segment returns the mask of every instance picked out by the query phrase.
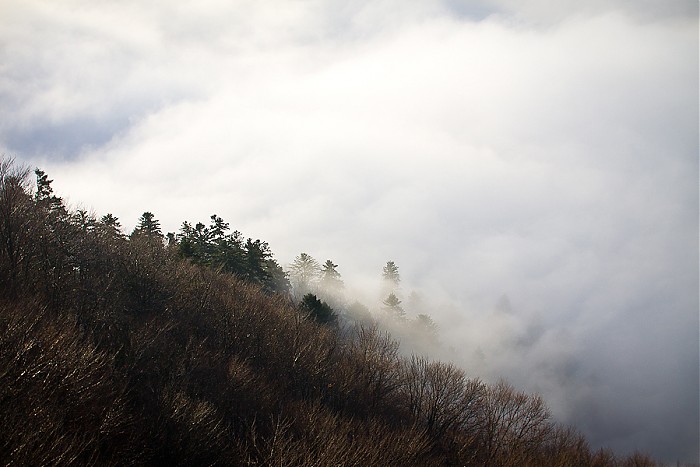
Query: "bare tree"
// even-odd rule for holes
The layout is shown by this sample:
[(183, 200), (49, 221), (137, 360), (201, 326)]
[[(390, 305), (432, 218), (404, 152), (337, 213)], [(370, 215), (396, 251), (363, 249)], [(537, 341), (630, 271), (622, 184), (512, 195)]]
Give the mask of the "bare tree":
[(28, 168), (15, 166), (13, 159), (0, 159), (0, 282), (9, 297), (15, 297), (18, 293), (21, 272), (28, 272), (28, 263), (31, 252), (32, 244), (28, 234), (34, 230), (30, 228), (30, 219), (31, 199), (29, 195)]
[(541, 397), (537, 395), (532, 396), (515, 390), (512, 386), (502, 381), (497, 384), (489, 387), (485, 394), (480, 408), (481, 426), (481, 449), (485, 455), (484, 464), (489, 465), (523, 465), (535, 459), (539, 450), (552, 435), (553, 427), (549, 420), (550, 414)]
[(449, 431), (458, 429), (470, 431), (476, 426), (477, 418), (475, 407), (483, 392), (483, 385), (476, 380), (467, 380), (463, 371), (450, 364), (439, 362), (432, 362), (422, 357), (413, 356), (410, 360), (403, 363), (404, 381), (403, 390), (406, 404), (408, 409), (414, 418), (425, 426), (430, 434), (439, 438)]

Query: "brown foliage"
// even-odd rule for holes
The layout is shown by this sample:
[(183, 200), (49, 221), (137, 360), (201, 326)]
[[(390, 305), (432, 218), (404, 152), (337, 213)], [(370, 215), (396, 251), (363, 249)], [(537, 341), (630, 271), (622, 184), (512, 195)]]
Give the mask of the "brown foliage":
[(30, 258), (33, 253), (34, 245), (29, 235), (32, 229), (31, 214), (31, 197), (28, 191), (28, 178), (29, 170), (25, 167), (15, 167), (12, 159), (0, 159), (0, 290), (8, 297), (15, 298), (19, 291), (20, 283), (26, 281), (29, 271)]
[(116, 458), (127, 460), (138, 453), (137, 444), (132, 436), (135, 419), (129, 415), (126, 400), (127, 385), (125, 379), (113, 374), (114, 357), (98, 349), (79, 330), (74, 317), (54, 315), (35, 303), (14, 304), (2, 303), (0, 307), (0, 394), (0, 412), (3, 416), (0, 422), (0, 459), (5, 463), (20, 465), (108, 462)]
[(501, 382), (487, 388), (479, 408), (480, 425), (479, 448), (485, 465), (519, 465), (532, 464), (537, 458), (538, 451), (549, 441), (552, 433), (553, 427), (549, 420), (549, 412), (541, 398), (536, 395), (532, 396), (517, 391), (505, 382)]
[(292, 465), (654, 465), (640, 453), (620, 461), (608, 451), (591, 452), (584, 439), (574, 431), (554, 425), (541, 398), (519, 392), (504, 383), (488, 386), (449, 364), (399, 356), (397, 342), (375, 326), (359, 325), (349, 332), (315, 323), (281, 296), (270, 297), (257, 286), (182, 259), (159, 236), (135, 235), (128, 239), (110, 223), (96, 220), (85, 212), (70, 213), (45, 185), (36, 197), (28, 187), (28, 170), (0, 161), (0, 414), (0, 465), (72, 464)]

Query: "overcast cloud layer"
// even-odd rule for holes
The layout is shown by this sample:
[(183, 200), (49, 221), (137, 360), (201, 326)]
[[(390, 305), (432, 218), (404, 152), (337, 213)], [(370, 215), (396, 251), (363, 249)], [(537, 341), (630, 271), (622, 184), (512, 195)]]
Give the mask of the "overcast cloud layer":
[(215, 212), (246, 235), (266, 239), (283, 265), (304, 250), (321, 261), (332, 257), (350, 288), (376, 288), (383, 263), (393, 259), (402, 271), (404, 293), (417, 289), (429, 303), (453, 358), (475, 375), (491, 380), (504, 376), (522, 389), (542, 392), (558, 419), (578, 425), (594, 446), (608, 445), (622, 454), (638, 448), (666, 461), (698, 461), (698, 5), (696, 1), (377, 1), (72, 1), (0, 0), (0, 152), (48, 171), (60, 196), (100, 214), (111, 212), (130, 230), (143, 210), (153, 211), (168, 231), (176, 231), (183, 220), (204, 221)]

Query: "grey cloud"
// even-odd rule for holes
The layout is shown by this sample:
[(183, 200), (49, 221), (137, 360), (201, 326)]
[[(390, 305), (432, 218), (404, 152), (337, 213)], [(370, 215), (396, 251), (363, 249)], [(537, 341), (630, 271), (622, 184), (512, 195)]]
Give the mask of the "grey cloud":
[(30, 155), (35, 157), (51, 153), (53, 158), (68, 160), (77, 157), (86, 148), (102, 146), (107, 143), (116, 135), (129, 126), (129, 121), (103, 122), (81, 119), (69, 122), (61, 122), (60, 124), (29, 128), (25, 130), (7, 131), (5, 138), (6, 151), (10, 154), (20, 152), (26, 156)]
[[(698, 3), (692, 0), (680, 0), (672, 2), (668, 2), (657, 0), (618, 0), (614, 1), (596, 0), (585, 2), (578, 2), (574, 0), (565, 0), (554, 3), (544, 0), (529, 0), (525, 2), (520, 2), (513, 0), (493, 0), (489, 2), (492, 7), (503, 14), (512, 15), (520, 19), (539, 25), (549, 25), (578, 16), (592, 16), (610, 14), (621, 14), (633, 18), (638, 21), (651, 22), (662, 20), (676, 20), (680, 19), (693, 21), (697, 19), (698, 11)], [(469, 4), (469, 0), (463, 2)]]

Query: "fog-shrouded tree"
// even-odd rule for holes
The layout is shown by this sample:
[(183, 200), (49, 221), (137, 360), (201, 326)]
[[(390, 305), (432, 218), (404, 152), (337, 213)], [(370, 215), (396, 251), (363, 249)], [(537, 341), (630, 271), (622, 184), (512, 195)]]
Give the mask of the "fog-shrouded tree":
[(417, 315), (415, 319), (412, 321), (413, 329), (417, 334), (418, 338), (430, 344), (437, 344), (438, 340), (438, 327), (434, 320), (427, 314), (422, 313)]
[(394, 261), (387, 261), (382, 271), (381, 287), (380, 296), (386, 298), (389, 294), (393, 294), (398, 298), (401, 280), (398, 267)]
[(371, 323), (373, 320), (372, 315), (369, 308), (366, 305), (356, 300), (348, 306), (346, 310), (347, 312), (347, 316), (356, 322), (365, 323)]
[(419, 291), (413, 290), (408, 294), (408, 296), (406, 299), (406, 307), (407, 311), (413, 315), (418, 315), (427, 312), (427, 305), (423, 296)]
[(396, 294), (391, 293), (382, 301), (384, 311), (392, 318), (397, 319), (405, 319), (405, 311), (401, 305), (402, 301), (398, 298)]
[(289, 277), (295, 297), (302, 297), (312, 289), (318, 279), (319, 273), (321, 269), (317, 261), (308, 254), (302, 252), (293, 261), (289, 268)]
[(394, 262), (389, 260), (383, 268), (383, 272), (382, 277), (385, 282), (389, 284), (394, 288), (398, 288), (400, 284), (400, 276), (398, 268)]
[[(227, 224), (215, 216), (210, 226), (191, 226), (192, 238), (200, 237), (212, 263), (205, 264), (164, 247), (162, 237), (142, 232), (132, 236), (118, 235), (118, 221), (113, 216), (96, 219), (90, 212), (69, 210), (51, 191), (49, 178), (39, 173), (35, 192), (27, 179), (32, 172), (0, 159), (0, 414), (0, 465), (237, 465), (243, 462), (252, 465), (548, 465), (652, 466), (652, 460), (640, 453), (623, 460), (604, 449), (593, 454), (584, 438), (553, 423), (541, 397), (526, 395), (504, 383), (489, 385), (468, 378), (455, 366), (416, 357), (409, 361), (395, 340), (375, 323), (358, 322), (352, 327), (335, 326), (332, 307), (310, 293), (296, 307), (287, 298), (265, 295), (266, 285), (254, 282), (280, 271), (265, 241), (247, 239), (241, 246), (243, 261), (234, 267), (247, 267), (252, 276), (229, 274), (221, 258), (242, 236), (226, 234)], [(402, 303), (395, 293), (384, 302), (391, 307)], [(353, 315), (369, 312), (357, 301)], [(406, 321), (391, 328), (405, 328), (412, 322)]]
[(423, 330), (431, 335), (437, 335), (437, 325), (431, 317), (427, 314), (420, 314), (415, 318), (416, 325), (419, 329)]
[(329, 259), (322, 265), (320, 273), (320, 284), (322, 288), (328, 291), (338, 293), (344, 286), (344, 284), (340, 274), (337, 270), (338, 265), (333, 263), (333, 261)]
[(319, 293), (335, 307), (342, 305), (343, 300), (342, 295), (344, 284), (340, 274), (337, 270), (338, 265), (329, 259), (322, 265), (319, 276)]

